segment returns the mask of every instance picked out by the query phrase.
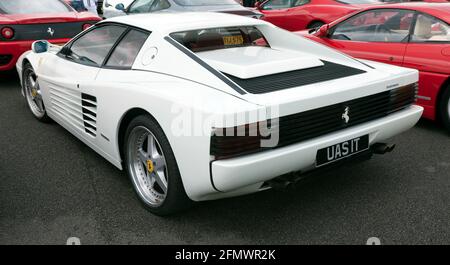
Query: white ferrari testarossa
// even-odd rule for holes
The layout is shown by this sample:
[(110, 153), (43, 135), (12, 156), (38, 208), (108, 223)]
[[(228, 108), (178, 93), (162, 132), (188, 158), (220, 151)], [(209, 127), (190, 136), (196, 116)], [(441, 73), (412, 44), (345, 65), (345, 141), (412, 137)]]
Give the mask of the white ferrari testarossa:
[(116, 166), (127, 171), (138, 197), (151, 212), (162, 215), (172, 213), (185, 207), (193, 201), (209, 200), (251, 193), (274, 187), (284, 186), (299, 179), (306, 172), (340, 162), (371, 157), (373, 153), (382, 154), (391, 151), (395, 145), (383, 143), (389, 138), (413, 127), (421, 116), (423, 109), (414, 105), (418, 78), (418, 71), (367, 61), (359, 61), (326, 47), (290, 33), (263, 21), (234, 15), (211, 13), (179, 13), (126, 16), (103, 21), (81, 33), (63, 47), (53, 46), (44, 41), (35, 42), (31, 51), (23, 55), (17, 64), (24, 95), (34, 116), (41, 121), (54, 120)]

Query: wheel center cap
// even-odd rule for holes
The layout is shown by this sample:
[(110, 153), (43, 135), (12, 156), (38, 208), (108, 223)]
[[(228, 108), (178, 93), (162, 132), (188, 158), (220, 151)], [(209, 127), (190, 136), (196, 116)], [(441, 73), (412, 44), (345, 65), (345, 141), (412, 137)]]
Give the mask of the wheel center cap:
[(152, 160), (147, 160), (147, 169), (149, 173), (153, 173), (154, 171), (154, 164)]
[(36, 89), (32, 89), (31, 92), (32, 97), (35, 98), (37, 95), (37, 90)]

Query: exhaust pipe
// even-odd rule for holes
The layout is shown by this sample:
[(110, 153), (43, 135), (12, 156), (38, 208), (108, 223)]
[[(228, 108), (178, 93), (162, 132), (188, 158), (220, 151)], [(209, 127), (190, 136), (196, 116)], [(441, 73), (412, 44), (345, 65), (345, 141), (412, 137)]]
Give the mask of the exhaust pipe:
[(379, 143), (375, 143), (371, 148), (373, 152), (373, 153), (378, 154), (385, 154), (391, 152), (395, 149), (396, 145), (394, 144)]
[(284, 190), (288, 188), (301, 179), (300, 174), (300, 172), (293, 172), (282, 176), (266, 182), (272, 189), (277, 190)]
[[(284, 190), (292, 186), (299, 181), (307, 176), (300, 171), (296, 172), (292, 172), (281, 176), (271, 180), (267, 181), (264, 186), (267, 187), (267, 186), (275, 190)], [(370, 147), (369, 155), (366, 159), (370, 158), (372, 155), (372, 153), (377, 154), (384, 154), (392, 152), (396, 146), (395, 144), (379, 143), (375, 143)], [(314, 170), (314, 172), (319, 170)]]

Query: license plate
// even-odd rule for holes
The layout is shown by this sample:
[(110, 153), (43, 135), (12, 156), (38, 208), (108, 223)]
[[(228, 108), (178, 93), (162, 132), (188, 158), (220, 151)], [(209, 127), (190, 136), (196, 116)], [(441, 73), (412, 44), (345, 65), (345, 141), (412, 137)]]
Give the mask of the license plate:
[(223, 39), (224, 45), (227, 46), (242, 45), (244, 42), (244, 40), (242, 36), (240, 35), (236, 36), (224, 36)]
[(369, 149), (369, 137), (370, 136), (366, 135), (347, 141), (321, 149), (317, 153), (316, 161), (316, 166), (318, 167), (326, 165), (351, 156), (353, 155)]

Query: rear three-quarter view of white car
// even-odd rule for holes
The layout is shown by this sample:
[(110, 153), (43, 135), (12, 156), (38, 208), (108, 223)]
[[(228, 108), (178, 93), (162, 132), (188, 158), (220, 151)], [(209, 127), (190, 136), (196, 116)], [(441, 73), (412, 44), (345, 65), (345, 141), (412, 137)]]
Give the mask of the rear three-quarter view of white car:
[(45, 40), (34, 43), (32, 52), (25, 53), (17, 63), (24, 95), (34, 116), (41, 121), (54, 120), (118, 168), (127, 172), (138, 197), (151, 212), (161, 215), (169, 214), (185, 208), (195, 201), (211, 200), (252, 193), (293, 182), (304, 173), (333, 164), (392, 151), (394, 145), (385, 143), (388, 139), (413, 127), (421, 116), (423, 109), (414, 105), (417, 89), (418, 71), (366, 61), (362, 62), (283, 30), (263, 21), (229, 14), (207, 13), (182, 13), (126, 16), (103, 21), (81, 33), (63, 47), (49, 45)]

